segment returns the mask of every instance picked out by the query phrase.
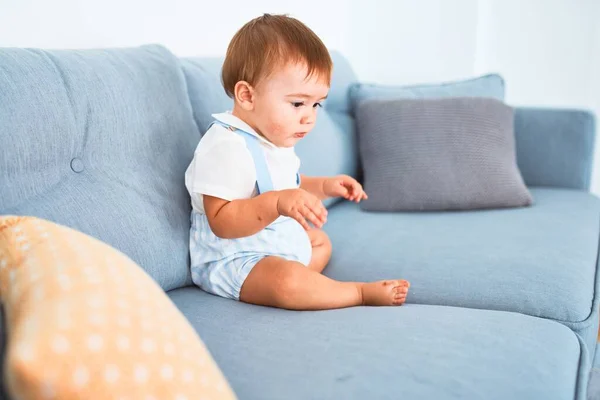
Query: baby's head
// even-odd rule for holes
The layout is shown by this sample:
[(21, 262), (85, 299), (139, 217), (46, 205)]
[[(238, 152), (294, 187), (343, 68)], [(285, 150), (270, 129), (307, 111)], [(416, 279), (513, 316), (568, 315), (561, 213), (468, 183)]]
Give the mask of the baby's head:
[(292, 147), (313, 128), (321, 102), (326, 98), (329, 89), (332, 69), (332, 61), (326, 47), (313, 31), (296, 19), (287, 16), (266, 14), (247, 23), (235, 34), (228, 48), (222, 71), (222, 80), (226, 92), (234, 101), (233, 114), (245, 121), (261, 135), (277, 146), (282, 147)]

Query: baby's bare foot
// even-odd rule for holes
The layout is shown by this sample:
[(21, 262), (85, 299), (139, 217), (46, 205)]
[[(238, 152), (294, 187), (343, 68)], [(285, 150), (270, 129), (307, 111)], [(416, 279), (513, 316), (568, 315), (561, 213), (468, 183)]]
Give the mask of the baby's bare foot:
[(363, 305), (376, 306), (396, 306), (401, 305), (405, 302), (410, 284), (408, 281), (402, 280), (385, 280), (383, 281), (379, 281), (367, 283), (363, 283), (361, 286)]

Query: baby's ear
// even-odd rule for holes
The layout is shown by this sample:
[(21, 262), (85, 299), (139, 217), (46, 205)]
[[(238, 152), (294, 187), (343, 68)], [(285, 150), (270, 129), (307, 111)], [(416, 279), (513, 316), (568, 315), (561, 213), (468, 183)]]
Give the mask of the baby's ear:
[(241, 106), (244, 110), (248, 111), (252, 111), (254, 107), (254, 90), (252, 86), (248, 82), (244, 81), (240, 81), (235, 84), (234, 90), (234, 98), (235, 102)]

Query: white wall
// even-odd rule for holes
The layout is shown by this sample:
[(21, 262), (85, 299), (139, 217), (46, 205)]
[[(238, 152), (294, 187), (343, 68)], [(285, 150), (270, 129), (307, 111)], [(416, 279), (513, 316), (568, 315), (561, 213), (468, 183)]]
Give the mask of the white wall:
[(383, 0), (368, 2), (361, 0), (350, 0), (351, 28), (349, 34), (351, 44), (348, 55), (359, 78), (366, 81), (397, 84), (435, 81), (462, 78), (472, 76), (475, 57), (477, 30), (477, 0)]
[(289, 1), (267, 0), (238, 1), (156, 0), (106, 0), (100, 1), (86, 0), (0, 0), (0, 46), (56, 48), (76, 48), (133, 46), (149, 43), (161, 43), (180, 56), (197, 55), (223, 55), (230, 39), (243, 24), (265, 12), (276, 13), (289, 13), (305, 22), (332, 47), (341, 50), (347, 50), (348, 13), (347, 0), (317, 0)]
[(514, 0), (485, 0), (480, 2), (480, 39), (478, 44), (476, 64), (476, 74), (492, 70), (501, 71), (507, 82), (507, 102), (521, 104), (534, 104), (552, 106), (564, 106), (589, 107), (590, 95), (588, 88), (592, 71), (590, 63), (595, 26), (594, 22), (600, 15), (594, 15), (597, 0), (530, 0), (526, 1)]
[[(475, 67), (475, 74), (498, 70), (504, 77), (507, 85), (506, 102), (517, 105), (533, 105), (553, 107), (584, 108), (595, 112), (600, 126), (600, 79), (598, 75), (600, 68), (600, 26), (596, 21), (600, 20), (600, 0), (479, 0), (479, 23)], [(592, 191), (600, 195), (600, 136), (596, 142), (595, 165), (592, 181)]]
[[(328, 46), (346, 54), (361, 80), (395, 84), (442, 81), (461, 78), (492, 71), (500, 72), (507, 80), (507, 101), (511, 104), (590, 108), (600, 117), (600, 75), (594, 72), (600, 70), (600, 23), (600, 0), (425, 0), (305, 0), (301, 2), (276, 0), (229, 1), (165, 0), (106, 0), (102, 1), (62, 0), (0, 0), (0, 46), (56, 48), (74, 48), (134, 46), (146, 43), (162, 43), (180, 56), (222, 55), (235, 31), (248, 20), (265, 12), (290, 14), (306, 22)], [(597, 144), (593, 191), (600, 195), (600, 137)]]

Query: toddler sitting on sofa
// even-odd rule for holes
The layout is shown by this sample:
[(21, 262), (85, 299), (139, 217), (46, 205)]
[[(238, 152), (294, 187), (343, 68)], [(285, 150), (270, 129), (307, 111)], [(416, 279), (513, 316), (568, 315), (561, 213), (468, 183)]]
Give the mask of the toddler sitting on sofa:
[(198, 144), (194, 157), (185, 174), (185, 181), (192, 203), (190, 246), (192, 275), (194, 283), (207, 292), (220, 296), (255, 304), (298, 310), (332, 309), (360, 305), (385, 306), (400, 305), (405, 302), (409, 285), (406, 280), (387, 280), (367, 283), (335, 281), (321, 274), (331, 256), (331, 242), (321, 229), (327, 218), (327, 211), (320, 200), (330, 197), (339, 197), (358, 202), (367, 197), (360, 184), (351, 177), (343, 175), (334, 177), (310, 177), (298, 174), (300, 163), (293, 146), (309, 133), (314, 125), (321, 102), (327, 97), (331, 79), (332, 61), (324, 44), (310, 29), (296, 19), (286, 16), (266, 14), (249, 22), (238, 31), (229, 45), (222, 71), (224, 89), (234, 101), (233, 111), (213, 115), (215, 120)]

